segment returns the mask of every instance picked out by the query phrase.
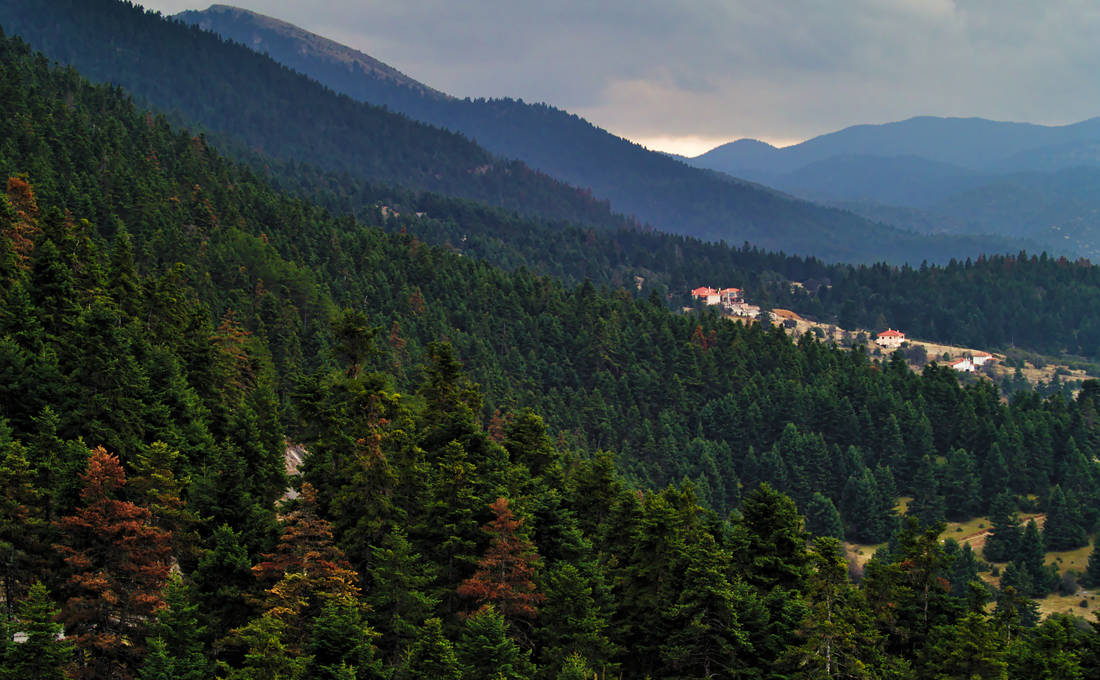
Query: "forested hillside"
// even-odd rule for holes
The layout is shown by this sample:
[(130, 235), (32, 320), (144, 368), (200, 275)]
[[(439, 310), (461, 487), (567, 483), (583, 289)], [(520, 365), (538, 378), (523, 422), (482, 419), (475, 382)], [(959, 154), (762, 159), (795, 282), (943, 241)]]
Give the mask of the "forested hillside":
[[(632, 678), (762, 677), (939, 677), (1037, 677), (1057, 653), (1056, 677), (1095, 677), (1100, 634), (1063, 615), (1036, 627), (1027, 596), (1049, 590), (1051, 573), (1026, 558), (1044, 540), (1072, 543), (1097, 524), (1098, 385), (1090, 382), (1076, 399), (1020, 397), (1004, 405), (988, 383), (961, 388), (950, 370), (909, 371), (899, 359), (886, 364), (769, 329), (670, 314), (661, 303), (500, 269), (327, 213), (274, 191), (253, 174), (220, 158), (201, 139), (135, 109), (117, 89), (92, 86), (7, 38), (0, 43), (1, 138), (0, 261), (0, 578), (6, 608), (0, 622), (0, 661), (15, 677), (226, 678), (586, 678), (596, 672)], [(996, 595), (977, 583), (975, 555), (916, 523), (991, 508), (1001, 517), (1035, 501), (1049, 512), (1042, 536), (1031, 528), (1009, 546), (1015, 574)], [(833, 534), (892, 541), (852, 584)], [(308, 450), (294, 499), (283, 504), (285, 437)], [(900, 490), (916, 495), (898, 532), (891, 508)]]
[[(563, 155), (575, 187), (557, 182), (519, 162), (496, 158), (466, 138), (339, 95), (255, 52), (116, 0), (10, 0), (0, 7), (0, 24), (52, 58), (75, 66), (92, 79), (117, 84), (183, 123), (203, 128), (228, 149), (255, 150), (284, 161), (304, 162), (366, 180), (440, 192), (483, 201), (526, 214), (608, 226), (634, 222), (610, 212), (632, 214), (667, 231), (736, 244), (748, 241), (765, 248), (811, 255), (834, 261), (944, 261), (955, 255), (1018, 249), (1019, 245), (982, 238), (946, 236), (928, 237), (873, 223), (845, 211), (817, 206), (749, 183), (694, 169), (597, 130), (590, 124), (547, 107), (526, 107), (516, 102), (495, 101), (476, 129), (462, 129), (469, 136), (510, 135)], [(559, 163), (552, 172), (565, 172)]]

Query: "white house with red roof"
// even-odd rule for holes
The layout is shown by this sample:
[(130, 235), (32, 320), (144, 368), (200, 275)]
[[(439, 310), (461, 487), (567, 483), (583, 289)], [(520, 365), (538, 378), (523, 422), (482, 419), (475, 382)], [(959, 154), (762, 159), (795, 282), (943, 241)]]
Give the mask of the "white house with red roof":
[(899, 347), (906, 339), (905, 333), (892, 329), (887, 329), (876, 336), (875, 343), (882, 347), (894, 349)]
[(968, 358), (963, 358), (950, 362), (948, 365), (953, 369), (959, 372), (974, 373), (976, 369), (975, 364)]
[(971, 360), (975, 367), (980, 367), (985, 365), (985, 364), (993, 359), (992, 355), (985, 353), (975, 354)]
[(738, 288), (725, 288), (719, 290), (720, 301), (723, 306), (730, 309), (734, 304), (743, 302), (743, 290)]
[(707, 305), (716, 305), (721, 303), (721, 296), (719, 290), (708, 287), (699, 287), (691, 291), (691, 294), (694, 299), (701, 300)]

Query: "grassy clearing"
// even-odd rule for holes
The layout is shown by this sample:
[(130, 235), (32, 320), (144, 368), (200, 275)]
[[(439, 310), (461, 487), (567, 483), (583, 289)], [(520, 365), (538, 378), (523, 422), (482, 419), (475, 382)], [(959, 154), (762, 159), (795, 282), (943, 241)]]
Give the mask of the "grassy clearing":
[[(1054, 613), (1069, 613), (1091, 621), (1100, 609), (1100, 601), (1094, 591), (1083, 591), (1071, 596), (1051, 595), (1037, 601), (1040, 615), (1044, 618)], [(1080, 606), (1083, 601), (1086, 607)]]

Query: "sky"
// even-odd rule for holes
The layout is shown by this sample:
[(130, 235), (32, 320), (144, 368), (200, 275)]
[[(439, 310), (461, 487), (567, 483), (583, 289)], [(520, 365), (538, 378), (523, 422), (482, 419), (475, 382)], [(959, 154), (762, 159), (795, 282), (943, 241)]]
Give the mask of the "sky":
[[(922, 115), (976, 117), (1057, 125), (1100, 116), (1100, 4), (1092, 0), (558, 0), (549, 3), (520, 0), (241, 0), (225, 2), (290, 22), (360, 50), (437, 89), (459, 97), (512, 97), (551, 104), (582, 116), (601, 127), (655, 149), (693, 155), (734, 139), (749, 137), (782, 146), (854, 124), (887, 122)], [(167, 14), (208, 6), (184, 0), (141, 0), (140, 4)]]

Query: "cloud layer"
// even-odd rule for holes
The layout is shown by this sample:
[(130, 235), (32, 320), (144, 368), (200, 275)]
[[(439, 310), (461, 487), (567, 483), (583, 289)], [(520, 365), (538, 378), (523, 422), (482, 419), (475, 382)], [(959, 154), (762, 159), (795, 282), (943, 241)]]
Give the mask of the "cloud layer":
[[(724, 140), (745, 136), (769, 139), (803, 138), (857, 123), (896, 120), (920, 114), (981, 117), (1058, 124), (1100, 115), (1100, 81), (1094, 76), (1100, 61), (1100, 5), (1089, 0), (876, 0), (787, 0), (780, 2), (745, 0), (562, 0), (551, 4), (508, 0), (330, 0), (306, 4), (291, 0), (241, 0), (240, 6), (280, 18), (362, 50), (432, 86), (459, 96), (509, 96), (550, 103), (575, 112), (610, 130), (635, 139), (689, 137)], [(195, 8), (177, 0), (147, 0), (143, 5), (166, 13)]]

